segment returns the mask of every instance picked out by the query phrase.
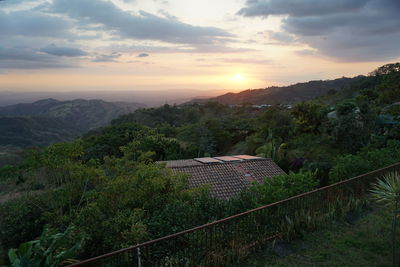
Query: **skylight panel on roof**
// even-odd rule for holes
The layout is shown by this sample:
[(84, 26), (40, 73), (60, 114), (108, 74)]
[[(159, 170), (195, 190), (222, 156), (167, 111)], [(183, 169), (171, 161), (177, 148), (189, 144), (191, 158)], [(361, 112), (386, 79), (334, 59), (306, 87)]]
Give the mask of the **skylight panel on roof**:
[(263, 159), (263, 158), (255, 156), (245, 155), (237, 155), (232, 157), (238, 158), (244, 160), (252, 160), (259, 159)]
[(223, 162), (215, 158), (207, 157), (203, 157), (205, 158), (197, 158), (193, 159), (204, 164), (217, 163), (221, 163)]
[(214, 159), (220, 160), (226, 162), (241, 161), (241, 159), (235, 157), (229, 156), (222, 156), (220, 157), (214, 157)]

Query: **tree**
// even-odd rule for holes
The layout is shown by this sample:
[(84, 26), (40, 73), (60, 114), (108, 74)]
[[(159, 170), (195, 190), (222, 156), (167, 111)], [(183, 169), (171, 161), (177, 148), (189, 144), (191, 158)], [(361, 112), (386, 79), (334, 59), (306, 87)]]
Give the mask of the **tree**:
[(379, 92), (379, 102), (382, 104), (390, 104), (400, 100), (400, 63), (396, 63), (392, 64), (389, 64), (382, 66), (372, 73), (380, 79), (380, 83), (376, 87)]
[(155, 134), (151, 135), (145, 136), (140, 139), (136, 140), (125, 145), (120, 148), (123, 153), (125, 158), (130, 152), (130, 156), (129, 160), (137, 161), (143, 153), (150, 152), (154, 152), (153, 158), (155, 161), (162, 160), (168, 160), (177, 159), (181, 158), (184, 152), (177, 140), (172, 138), (166, 138), (159, 134)]
[(259, 132), (260, 137), (265, 138), (269, 135), (271, 131), (274, 136), (285, 140), (291, 136), (294, 127), (293, 118), (288, 111), (281, 109), (277, 107), (271, 107), (266, 110), (259, 118), (257, 121)]
[(333, 142), (339, 146), (342, 151), (353, 153), (357, 151), (369, 142), (373, 133), (376, 132), (378, 124), (378, 118), (375, 112), (371, 108), (370, 106), (363, 97), (357, 99), (358, 105), (351, 101), (346, 101), (341, 103), (336, 106), (337, 117), (327, 120), (323, 125), (322, 129), (330, 138)]
[(380, 67), (370, 73), (370, 76), (374, 76), (383, 75), (389, 74), (397, 72), (400, 72), (400, 63), (389, 63), (391, 64), (387, 64)]
[(98, 129), (95, 131), (90, 132), (83, 138), (84, 156), (84, 160), (97, 159), (103, 161), (104, 156), (122, 156), (122, 151), (121, 153), (120, 147), (125, 145), (128, 143), (147, 135), (153, 131), (149, 128), (135, 123), (125, 123), (116, 124), (108, 127)]
[(319, 128), (326, 116), (326, 111), (325, 107), (320, 104), (312, 102), (301, 102), (294, 106), (292, 113), (295, 120), (296, 127), (299, 132), (304, 133), (319, 133)]
[(336, 108), (337, 116), (345, 116), (351, 114), (353, 114), (356, 110), (357, 107), (356, 104), (350, 101), (346, 101), (337, 105)]

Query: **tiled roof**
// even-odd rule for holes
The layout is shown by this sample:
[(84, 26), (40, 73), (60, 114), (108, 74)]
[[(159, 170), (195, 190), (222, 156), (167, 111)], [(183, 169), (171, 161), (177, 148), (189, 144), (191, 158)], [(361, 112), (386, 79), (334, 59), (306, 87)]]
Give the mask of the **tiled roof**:
[[(281, 169), (270, 159), (241, 155), (231, 157), (237, 157), (240, 161), (231, 161), (228, 157), (226, 162), (222, 161), (217, 163), (201, 163), (200, 161), (191, 159), (189, 160), (178, 160), (165, 162), (167, 167), (171, 168), (174, 173), (182, 172), (190, 175), (189, 182), (190, 186), (194, 187), (202, 185), (211, 185), (211, 194), (216, 197), (223, 199), (227, 199), (236, 195), (251, 184), (253, 182), (263, 182), (265, 178), (285, 174), (285, 172)], [(223, 157), (219, 157), (218, 159), (223, 159)]]
[(203, 165), (203, 164), (199, 162), (192, 159), (187, 159), (189, 160), (180, 160), (162, 161), (158, 162), (161, 163), (165, 163), (166, 165), (166, 167), (173, 168), (179, 167), (194, 166)]

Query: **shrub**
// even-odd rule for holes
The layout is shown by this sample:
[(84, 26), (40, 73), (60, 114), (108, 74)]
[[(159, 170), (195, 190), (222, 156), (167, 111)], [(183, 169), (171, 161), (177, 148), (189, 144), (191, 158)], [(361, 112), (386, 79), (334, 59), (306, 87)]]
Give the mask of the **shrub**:
[(330, 182), (333, 183), (338, 182), (342, 180), (351, 178), (358, 175), (380, 168), (393, 164), (400, 161), (400, 142), (392, 140), (390, 140), (384, 148), (371, 150), (367, 147), (358, 153), (354, 155), (349, 154), (340, 156), (336, 159), (334, 167), (330, 170), (329, 175)]
[(349, 154), (347, 155), (340, 156), (336, 159), (334, 167), (329, 171), (329, 177), (330, 183), (338, 182), (342, 180), (351, 178), (360, 174), (365, 173), (371, 170), (370, 162), (366, 159), (359, 155), (353, 155)]
[(20, 174), (19, 168), (14, 166), (8, 165), (6, 165), (0, 168), (0, 186), (3, 182), (4, 183), (18, 182), (18, 178)]
[(297, 173), (291, 172), (287, 175), (278, 176), (271, 178), (267, 178), (263, 184), (254, 184), (248, 189), (244, 191), (237, 197), (231, 200), (230, 207), (231, 205), (231, 213), (239, 212), (248, 209), (268, 204), (294, 196), (303, 193), (313, 190), (318, 186), (319, 182), (316, 178), (316, 172), (306, 171), (301, 171)]
[(20, 243), (37, 238), (41, 234), (44, 223), (43, 216), (44, 201), (45, 197), (43, 193), (39, 195), (23, 196), (11, 201), (6, 202), (0, 205), (0, 238), (2, 245), (6, 248), (17, 247)]

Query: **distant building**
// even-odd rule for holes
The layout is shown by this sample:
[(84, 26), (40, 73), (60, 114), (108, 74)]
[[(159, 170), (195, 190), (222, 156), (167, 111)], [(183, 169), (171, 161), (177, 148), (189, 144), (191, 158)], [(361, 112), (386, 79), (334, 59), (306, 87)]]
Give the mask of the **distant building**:
[(244, 189), (250, 186), (253, 182), (262, 183), (264, 179), (286, 174), (281, 168), (270, 159), (245, 155), (238, 155), (234, 156), (230, 156), (199, 158), (184, 160), (178, 160), (166, 161), (166, 167), (170, 168), (175, 173), (186, 173), (190, 175), (189, 184), (192, 188), (202, 185), (211, 185), (211, 194), (215, 197), (222, 199), (228, 199), (238, 194)]
[(292, 109), (294, 107), (290, 104), (285, 105), (283, 106), (288, 109)]
[(273, 105), (267, 104), (263, 104), (259, 105), (251, 105), (255, 108), (259, 108), (259, 109), (271, 107)]
[(283, 107), (281, 108), (291, 109), (294, 107), (290, 104), (280, 104), (277, 106)]
[(328, 118), (331, 119), (336, 119), (337, 117), (337, 111), (334, 110), (334, 111), (329, 112), (327, 115)]
[(380, 115), (379, 116), (380, 121), (384, 126), (388, 127), (392, 127), (398, 125), (400, 125), (400, 117), (397, 118), (393, 116), (385, 114), (382, 114)]

